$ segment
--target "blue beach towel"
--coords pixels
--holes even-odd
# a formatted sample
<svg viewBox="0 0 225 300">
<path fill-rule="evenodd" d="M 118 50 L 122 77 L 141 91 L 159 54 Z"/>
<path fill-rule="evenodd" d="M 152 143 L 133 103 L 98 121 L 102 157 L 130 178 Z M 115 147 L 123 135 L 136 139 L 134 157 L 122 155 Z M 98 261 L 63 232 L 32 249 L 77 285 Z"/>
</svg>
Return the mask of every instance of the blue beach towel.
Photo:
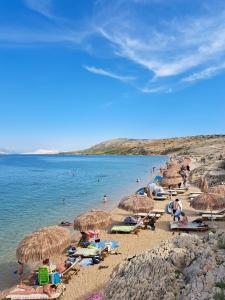
<svg viewBox="0 0 225 300">
<path fill-rule="evenodd" d="M 79 264 L 81 267 L 87 267 L 93 265 L 93 261 L 92 258 L 84 258 L 84 260 L 83 258 Z"/>
<path fill-rule="evenodd" d="M 102 240 L 98 243 L 92 243 L 96 246 L 95 247 L 99 249 L 103 249 L 105 246 L 105 245 L 110 243 L 112 248 L 113 249 L 118 248 L 119 245 L 117 241 L 115 240 Z"/>
</svg>

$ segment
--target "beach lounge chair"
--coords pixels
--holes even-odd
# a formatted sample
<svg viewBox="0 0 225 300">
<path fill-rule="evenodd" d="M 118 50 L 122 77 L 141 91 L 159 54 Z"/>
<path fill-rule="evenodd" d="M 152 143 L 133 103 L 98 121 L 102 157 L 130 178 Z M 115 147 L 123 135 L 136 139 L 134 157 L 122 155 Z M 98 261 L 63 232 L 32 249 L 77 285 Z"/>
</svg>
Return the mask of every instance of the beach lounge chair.
<svg viewBox="0 0 225 300">
<path fill-rule="evenodd" d="M 200 223 L 190 222 L 186 225 L 183 225 L 178 222 L 170 222 L 170 230 L 175 231 L 206 231 L 209 229 L 208 225 Z"/>
<path fill-rule="evenodd" d="M 72 276 L 77 274 L 79 271 L 80 270 L 76 268 L 76 265 L 81 261 L 81 257 L 78 257 L 74 263 L 61 274 L 61 279 L 64 283 L 68 283 Z"/>
<path fill-rule="evenodd" d="M 147 213 L 138 213 L 133 216 L 137 217 L 135 216 L 142 218 L 148 217 L 147 216 L 156 218 L 157 219 L 161 217 L 163 213 L 157 212 L 152 212 L 154 211 Z"/>
<path fill-rule="evenodd" d="M 207 220 L 208 222 L 208 220 L 219 221 L 224 221 L 225 219 L 225 214 L 202 214 L 201 217 L 203 220 Z"/>
<path fill-rule="evenodd" d="M 47 295 L 49 294 L 44 293 L 40 293 L 28 294 L 25 289 L 17 287 L 10 292 L 11 293 L 6 296 L 6 299 L 17 300 L 35 300 L 40 299 L 42 300 L 47 299 L 49 300 L 58 299 L 63 295 L 65 288 L 65 286 L 61 286 L 61 287 L 58 291 L 54 293 L 50 296 Z"/>
<path fill-rule="evenodd" d="M 138 223 L 137 225 L 133 226 L 135 225 L 114 225 L 111 229 L 111 233 L 131 233 L 140 226 Z"/>
<path fill-rule="evenodd" d="M 161 195 L 163 196 L 154 196 L 153 199 L 159 201 L 163 201 L 167 199 L 167 196 Z"/>
<path fill-rule="evenodd" d="M 207 215 L 221 215 L 225 213 L 225 209 L 221 209 L 223 210 L 208 211 L 198 211 L 196 212 L 198 216 L 199 215 L 204 215 L 202 214 Z"/>
</svg>

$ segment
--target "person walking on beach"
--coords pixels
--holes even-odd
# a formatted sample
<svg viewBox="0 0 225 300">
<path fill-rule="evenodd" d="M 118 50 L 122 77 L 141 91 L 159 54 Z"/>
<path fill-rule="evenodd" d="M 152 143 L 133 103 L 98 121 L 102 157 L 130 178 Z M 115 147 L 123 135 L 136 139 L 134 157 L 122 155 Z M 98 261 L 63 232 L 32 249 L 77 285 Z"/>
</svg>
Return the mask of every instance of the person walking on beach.
<svg viewBox="0 0 225 300">
<path fill-rule="evenodd" d="M 180 220 L 180 216 L 182 209 L 182 204 L 178 202 L 180 202 L 179 199 L 177 199 L 173 201 L 173 206 L 172 204 L 173 210 L 173 221 L 175 222 L 177 217 L 178 221 Z"/>
</svg>

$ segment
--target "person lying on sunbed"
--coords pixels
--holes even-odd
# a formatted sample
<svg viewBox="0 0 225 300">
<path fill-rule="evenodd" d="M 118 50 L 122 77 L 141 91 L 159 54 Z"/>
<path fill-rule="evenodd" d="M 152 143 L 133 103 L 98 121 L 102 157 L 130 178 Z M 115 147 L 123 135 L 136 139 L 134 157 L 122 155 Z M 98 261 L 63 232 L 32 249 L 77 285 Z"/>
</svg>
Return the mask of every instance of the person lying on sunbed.
<svg viewBox="0 0 225 300">
<path fill-rule="evenodd" d="M 60 292 L 62 288 L 62 286 L 61 284 L 57 285 L 53 284 L 48 284 L 44 286 L 40 286 L 36 287 L 36 288 L 32 286 L 28 286 L 23 284 L 16 286 L 22 290 L 18 291 L 13 291 L 9 294 L 12 295 L 23 295 L 40 294 L 46 294 L 50 297 L 57 292 Z"/>
<path fill-rule="evenodd" d="M 184 212 L 181 212 L 181 221 L 180 219 L 179 224 L 184 226 L 188 225 L 188 219 Z"/>
</svg>

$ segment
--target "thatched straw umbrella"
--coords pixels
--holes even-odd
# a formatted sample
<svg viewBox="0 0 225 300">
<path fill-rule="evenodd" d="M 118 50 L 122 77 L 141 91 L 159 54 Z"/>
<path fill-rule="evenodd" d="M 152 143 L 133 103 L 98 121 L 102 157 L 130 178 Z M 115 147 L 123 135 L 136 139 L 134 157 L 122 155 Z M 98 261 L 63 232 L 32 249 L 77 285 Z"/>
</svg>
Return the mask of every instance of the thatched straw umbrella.
<svg viewBox="0 0 225 300">
<path fill-rule="evenodd" d="M 75 229 L 82 231 L 93 229 L 100 229 L 107 226 L 112 222 L 111 215 L 111 214 L 105 211 L 99 210 L 91 210 L 91 211 L 84 213 L 78 216 L 74 221 L 74 229 L 77 230 Z"/>
<path fill-rule="evenodd" d="M 181 184 L 183 180 L 180 174 L 175 169 L 171 168 L 163 172 L 163 178 L 162 183 L 161 181 L 162 186 L 167 187 L 176 187 L 180 182 Z"/>
<path fill-rule="evenodd" d="M 187 157 L 183 159 L 181 163 L 184 167 L 188 166 L 191 162 L 192 161 L 191 158 Z"/>
<path fill-rule="evenodd" d="M 70 241 L 70 234 L 68 230 L 62 227 L 58 226 L 49 226 L 34 232 L 28 236 L 23 239 L 18 246 L 16 252 L 17 260 L 23 263 L 30 263 L 43 261 L 44 259 L 48 259 L 60 253 L 69 245 Z"/>
<path fill-rule="evenodd" d="M 201 176 L 198 183 L 198 187 L 200 188 L 202 192 L 207 192 L 209 187 L 208 186 L 208 182 L 205 176 Z"/>
<path fill-rule="evenodd" d="M 209 193 L 204 193 L 202 194 L 201 194 L 196 197 L 191 201 L 190 206 L 198 210 L 208 210 L 212 211 L 214 210 L 223 209 L 225 206 L 225 198 L 220 195 L 221 194 Z"/>
<path fill-rule="evenodd" d="M 225 197 L 224 197 L 219 194 L 209 193 L 203 193 L 196 197 L 191 201 L 190 206 L 198 210 L 210 210 L 211 212 L 211 214 L 213 210 L 217 210 L 225 208 Z M 212 222 L 213 220 L 213 215 L 212 213 L 211 216 Z"/>
<path fill-rule="evenodd" d="M 171 168 L 175 170 L 179 171 L 181 166 L 180 165 L 177 161 L 172 161 L 168 163 L 167 164 L 167 169 L 170 169 Z"/>
<path fill-rule="evenodd" d="M 216 185 L 218 186 L 213 186 L 208 189 L 209 194 L 210 193 L 213 193 L 220 194 L 220 195 L 225 197 L 225 185 Z"/>
<path fill-rule="evenodd" d="M 151 211 L 154 207 L 154 201 L 152 198 L 148 197 L 145 195 L 135 195 L 137 194 L 126 197 L 124 197 L 120 202 L 118 206 L 120 208 L 129 211 L 136 212 L 134 213 L 141 212 L 147 212 Z"/>
</svg>

